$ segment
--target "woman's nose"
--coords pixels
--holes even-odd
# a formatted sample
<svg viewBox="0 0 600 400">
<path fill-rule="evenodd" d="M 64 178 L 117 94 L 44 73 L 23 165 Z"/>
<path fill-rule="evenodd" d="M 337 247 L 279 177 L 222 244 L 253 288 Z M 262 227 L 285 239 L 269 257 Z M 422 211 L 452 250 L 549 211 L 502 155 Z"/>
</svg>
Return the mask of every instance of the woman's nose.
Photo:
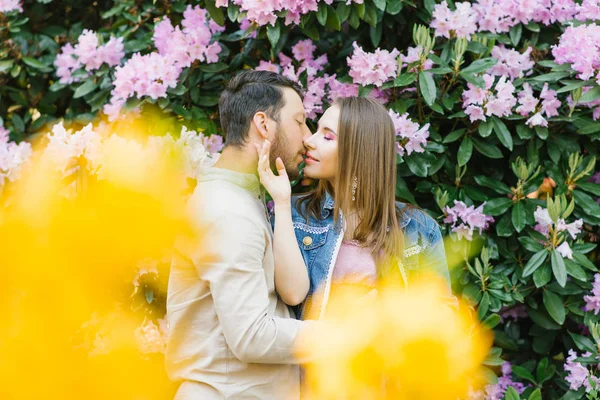
<svg viewBox="0 0 600 400">
<path fill-rule="evenodd" d="M 312 142 L 313 135 L 311 135 L 304 139 L 304 145 L 306 148 L 313 149 L 315 148 L 313 141 Z"/>
</svg>

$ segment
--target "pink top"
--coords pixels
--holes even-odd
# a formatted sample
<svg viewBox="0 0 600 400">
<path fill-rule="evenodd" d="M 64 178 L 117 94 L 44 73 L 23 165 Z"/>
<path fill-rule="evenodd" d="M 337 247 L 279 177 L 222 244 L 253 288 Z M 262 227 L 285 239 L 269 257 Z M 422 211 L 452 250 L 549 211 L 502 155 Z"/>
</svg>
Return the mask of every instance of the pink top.
<svg viewBox="0 0 600 400">
<path fill-rule="evenodd" d="M 376 286 L 377 276 L 376 266 L 369 247 L 361 247 L 358 242 L 350 240 L 344 240 L 341 245 L 333 271 L 332 283 L 337 284 L 343 283 L 346 284 L 357 284 L 372 287 Z"/>
</svg>

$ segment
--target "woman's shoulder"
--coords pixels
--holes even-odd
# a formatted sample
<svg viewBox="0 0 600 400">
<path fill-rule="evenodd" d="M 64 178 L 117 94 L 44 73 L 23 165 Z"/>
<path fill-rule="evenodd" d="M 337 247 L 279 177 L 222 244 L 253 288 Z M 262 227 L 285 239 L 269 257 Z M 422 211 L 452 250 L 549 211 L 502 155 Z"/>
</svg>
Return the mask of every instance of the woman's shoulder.
<svg viewBox="0 0 600 400">
<path fill-rule="evenodd" d="M 398 210 L 400 226 L 404 230 L 415 229 L 423 233 L 430 233 L 431 231 L 438 230 L 439 226 L 435 219 L 423 210 L 415 206 L 398 201 L 395 204 Z"/>
</svg>

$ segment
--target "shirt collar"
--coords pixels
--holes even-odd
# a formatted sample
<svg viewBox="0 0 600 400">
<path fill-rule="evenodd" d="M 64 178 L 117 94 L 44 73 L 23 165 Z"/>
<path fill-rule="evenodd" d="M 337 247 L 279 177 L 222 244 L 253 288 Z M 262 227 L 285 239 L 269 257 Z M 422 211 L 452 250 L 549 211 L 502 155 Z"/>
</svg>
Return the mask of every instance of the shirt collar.
<svg viewBox="0 0 600 400">
<path fill-rule="evenodd" d="M 222 168 L 208 167 L 201 167 L 198 176 L 198 182 L 204 182 L 216 180 L 224 180 L 232 183 L 252 193 L 256 198 L 261 198 L 262 192 L 260 183 L 258 177 L 253 174 L 246 174 Z"/>
</svg>

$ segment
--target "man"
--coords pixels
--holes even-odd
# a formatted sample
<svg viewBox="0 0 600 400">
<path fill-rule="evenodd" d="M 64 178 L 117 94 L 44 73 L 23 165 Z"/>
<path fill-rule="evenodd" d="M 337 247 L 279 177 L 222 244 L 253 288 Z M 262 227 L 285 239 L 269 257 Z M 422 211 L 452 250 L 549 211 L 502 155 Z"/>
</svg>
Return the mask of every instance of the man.
<svg viewBox="0 0 600 400">
<path fill-rule="evenodd" d="M 266 139 L 272 143 L 272 165 L 278 156 L 283 160 L 288 174 L 292 179 L 298 177 L 298 165 L 302 162 L 304 151 L 303 140 L 312 134 L 307 126 L 301 88 L 295 83 L 275 73 L 263 71 L 245 71 L 233 78 L 228 84 L 219 101 L 220 118 L 226 142 L 222 155 L 214 167 L 203 169 L 198 178 L 198 184 L 187 206 L 193 219 L 205 228 L 205 239 L 200 245 L 189 247 L 180 241 L 175 247 L 168 290 L 167 311 L 170 332 L 166 353 L 166 366 L 171 380 L 183 381 L 175 399 L 251 399 L 299 399 L 299 370 L 293 352 L 294 342 L 306 323 L 291 318 L 288 308 L 277 296 L 274 287 L 274 265 L 272 245 L 272 232 L 264 202 L 264 194 L 257 176 L 258 155 L 254 143 L 261 145 Z"/>
</svg>

